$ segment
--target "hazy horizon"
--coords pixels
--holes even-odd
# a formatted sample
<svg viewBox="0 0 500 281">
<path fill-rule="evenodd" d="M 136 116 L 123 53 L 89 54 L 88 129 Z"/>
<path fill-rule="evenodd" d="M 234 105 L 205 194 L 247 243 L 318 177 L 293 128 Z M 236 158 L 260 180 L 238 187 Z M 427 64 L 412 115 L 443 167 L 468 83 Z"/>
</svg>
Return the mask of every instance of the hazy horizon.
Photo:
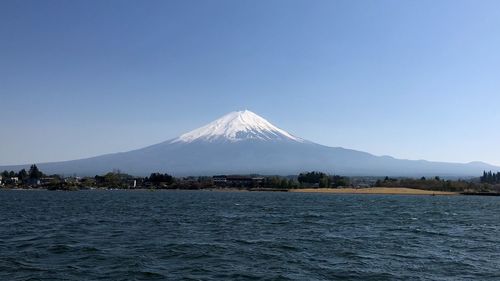
<svg viewBox="0 0 500 281">
<path fill-rule="evenodd" d="M 2 132 L 0 140 L 0 165 L 35 163 L 77 159 L 140 148 L 171 139 L 208 123 L 231 111 L 249 109 L 296 136 L 327 146 L 347 148 L 405 159 L 468 163 L 476 160 L 500 166 L 499 132 L 494 126 L 500 122 L 497 106 L 500 102 L 498 72 L 500 64 L 498 28 L 500 24 L 500 3 L 496 1 L 377 1 L 275 1 L 263 2 L 241 1 L 143 1 L 1 1 L 0 6 L 0 85 Z"/>
</svg>

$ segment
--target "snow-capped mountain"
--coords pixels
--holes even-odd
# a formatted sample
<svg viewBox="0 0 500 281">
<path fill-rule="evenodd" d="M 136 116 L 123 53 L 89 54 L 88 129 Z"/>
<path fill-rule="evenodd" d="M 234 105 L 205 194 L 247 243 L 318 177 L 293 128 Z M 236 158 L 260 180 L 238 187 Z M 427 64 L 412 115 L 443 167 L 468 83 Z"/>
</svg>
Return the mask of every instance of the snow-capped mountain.
<svg viewBox="0 0 500 281">
<path fill-rule="evenodd" d="M 275 126 L 263 118 L 248 110 L 232 112 L 204 126 L 182 135 L 170 142 L 173 143 L 180 142 L 189 143 L 199 141 L 215 142 L 220 141 L 236 142 L 246 140 L 283 141 L 305 142 L 303 139 L 296 137 L 281 129 Z"/>
<path fill-rule="evenodd" d="M 238 174 L 273 174 L 290 175 L 305 171 L 317 170 L 333 174 L 369 176 L 450 176 L 464 177 L 469 176 L 479 176 L 483 170 L 500 170 L 500 168 L 479 162 L 474 162 L 466 164 L 422 161 L 402 160 L 386 156 L 380 157 L 364 152 L 337 147 L 330 147 L 314 143 L 295 136 L 275 126 L 255 113 L 246 110 L 232 112 L 204 126 L 170 140 L 140 149 L 127 152 L 110 154 L 84 159 L 69 161 L 37 164 L 42 171 L 49 174 L 68 174 L 91 175 L 102 174 L 115 169 L 134 175 L 147 175 L 153 172 L 167 172 L 178 176 L 191 175 Z M 17 170 L 30 167 L 27 165 L 0 167 L 0 170 Z"/>
</svg>

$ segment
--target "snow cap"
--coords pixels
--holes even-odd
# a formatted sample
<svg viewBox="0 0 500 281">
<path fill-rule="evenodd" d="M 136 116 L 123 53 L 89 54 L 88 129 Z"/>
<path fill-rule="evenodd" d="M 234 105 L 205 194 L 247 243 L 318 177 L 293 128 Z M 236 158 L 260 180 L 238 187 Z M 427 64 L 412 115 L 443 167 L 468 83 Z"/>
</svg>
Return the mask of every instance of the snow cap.
<svg viewBox="0 0 500 281">
<path fill-rule="evenodd" d="M 210 142 L 221 141 L 228 141 L 233 142 L 251 139 L 267 141 L 280 140 L 286 140 L 300 142 L 304 142 L 303 139 L 296 137 L 277 127 L 258 115 L 248 110 L 241 111 L 234 111 L 204 126 L 182 135 L 171 142 L 179 142 L 208 141 Z"/>
</svg>

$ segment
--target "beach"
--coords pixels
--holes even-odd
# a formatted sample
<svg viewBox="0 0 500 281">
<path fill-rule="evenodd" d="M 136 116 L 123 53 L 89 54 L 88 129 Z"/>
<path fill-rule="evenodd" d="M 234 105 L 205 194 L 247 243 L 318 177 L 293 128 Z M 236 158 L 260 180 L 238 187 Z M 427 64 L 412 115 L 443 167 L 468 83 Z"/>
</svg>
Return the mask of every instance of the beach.
<svg viewBox="0 0 500 281">
<path fill-rule="evenodd" d="M 453 192 L 434 191 L 409 188 L 398 187 L 394 188 L 384 187 L 374 187 L 372 188 L 310 188 L 294 189 L 290 189 L 289 192 L 297 192 L 320 193 L 326 193 L 349 194 L 373 194 L 406 195 L 459 195 L 459 193 Z"/>
</svg>

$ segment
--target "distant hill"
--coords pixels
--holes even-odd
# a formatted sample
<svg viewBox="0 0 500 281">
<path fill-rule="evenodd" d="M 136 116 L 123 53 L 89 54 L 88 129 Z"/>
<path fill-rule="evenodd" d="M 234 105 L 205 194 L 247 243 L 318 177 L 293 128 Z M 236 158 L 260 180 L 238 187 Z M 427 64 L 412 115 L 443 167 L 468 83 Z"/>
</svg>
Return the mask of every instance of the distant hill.
<svg viewBox="0 0 500 281">
<path fill-rule="evenodd" d="M 386 156 L 377 156 L 364 152 L 337 147 L 330 147 L 314 143 L 295 136 L 279 128 L 252 112 L 245 110 L 230 113 L 202 127 L 182 135 L 177 138 L 144 148 L 127 152 L 110 154 L 77 160 L 47 163 L 37 163 L 38 167 L 47 174 L 68 174 L 91 175 L 102 174 L 115 169 L 134 175 L 145 175 L 157 171 L 168 172 L 178 176 L 187 175 L 238 174 L 248 174 L 252 173 L 290 175 L 304 171 L 315 170 L 344 175 L 369 176 L 428 176 L 467 177 L 478 176 L 485 170 L 500 170 L 500 168 L 481 162 L 463 163 L 453 163 L 406 160 L 397 159 Z M 29 167 L 29 165 L 1 166 L 0 170 L 18 170 Z"/>
</svg>

